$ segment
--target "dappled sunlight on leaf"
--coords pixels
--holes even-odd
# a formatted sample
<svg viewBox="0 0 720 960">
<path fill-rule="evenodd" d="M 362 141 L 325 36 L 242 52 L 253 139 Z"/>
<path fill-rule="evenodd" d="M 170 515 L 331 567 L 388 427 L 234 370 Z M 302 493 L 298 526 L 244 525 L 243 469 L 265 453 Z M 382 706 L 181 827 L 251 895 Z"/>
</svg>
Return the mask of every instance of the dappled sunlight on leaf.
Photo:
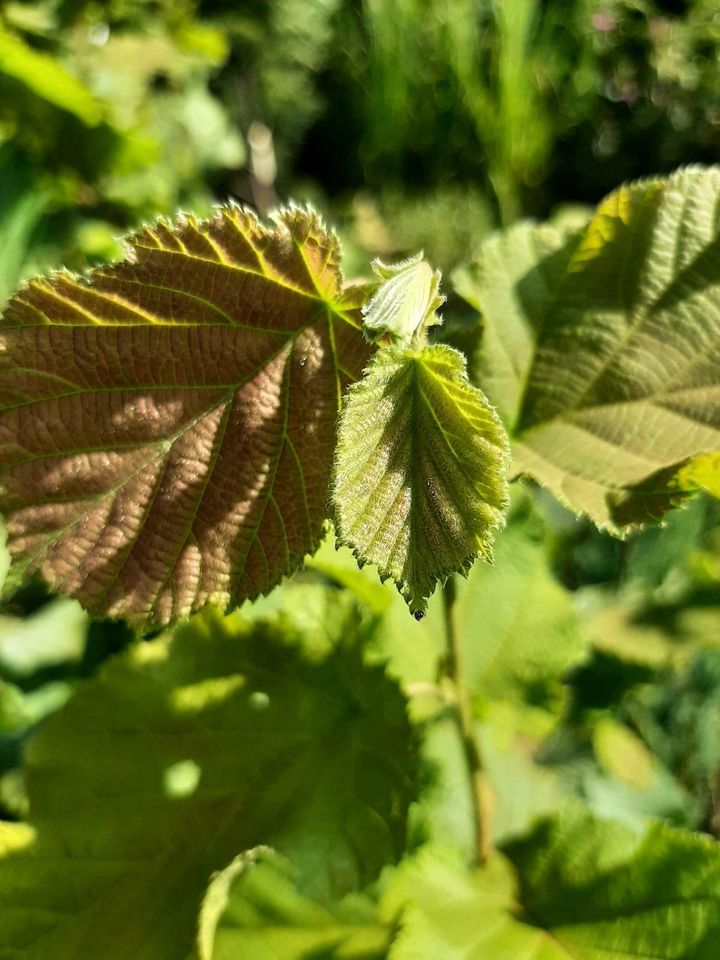
<svg viewBox="0 0 720 960">
<path fill-rule="evenodd" d="M 249 212 L 226 206 L 207 222 L 188 217 L 146 229 L 130 240 L 126 262 L 96 270 L 84 281 L 64 273 L 24 286 L 8 305 L 0 330 L 0 500 L 18 570 L 40 571 L 53 587 L 77 597 L 92 613 L 124 617 L 138 623 L 163 624 L 187 615 L 210 601 L 225 605 L 267 592 L 319 545 L 325 514 L 337 412 L 342 386 L 359 373 L 368 351 L 357 328 L 360 291 L 343 294 L 337 241 L 314 213 L 291 206 L 277 214 L 274 228 L 264 228 Z"/>
<path fill-rule="evenodd" d="M 339 644 L 320 661 L 310 662 L 297 645 L 287 646 L 280 628 L 208 612 L 170 635 L 135 646 L 109 664 L 98 678 L 82 684 L 67 705 L 47 721 L 29 750 L 27 776 L 34 840 L 28 828 L 9 826 L 8 835 L 18 848 L 0 860 L 0 955 L 10 955 L 22 944 L 22 959 L 60 957 L 70 942 L 80 955 L 177 960 L 188 953 L 202 895 L 212 872 L 223 867 L 237 851 L 268 843 L 293 859 L 310 896 L 341 897 L 375 879 L 384 865 L 397 859 L 404 848 L 408 806 L 417 789 L 415 747 L 399 688 L 378 668 L 363 667 L 359 652 Z"/>
</svg>

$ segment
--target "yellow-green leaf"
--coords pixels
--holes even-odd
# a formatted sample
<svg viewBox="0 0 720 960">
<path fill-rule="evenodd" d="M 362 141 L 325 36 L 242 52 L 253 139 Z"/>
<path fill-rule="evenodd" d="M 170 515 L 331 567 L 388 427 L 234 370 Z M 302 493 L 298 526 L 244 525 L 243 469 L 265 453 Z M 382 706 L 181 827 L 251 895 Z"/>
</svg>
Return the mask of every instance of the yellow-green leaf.
<svg viewBox="0 0 720 960">
<path fill-rule="evenodd" d="M 271 957 L 283 960 L 385 960 L 392 932 L 377 918 L 375 903 L 368 897 L 354 893 L 342 899 L 325 902 L 322 898 L 307 896 L 301 877 L 289 861 L 271 850 L 261 848 L 244 853 L 213 879 L 205 898 L 201 912 L 198 939 L 199 960 L 260 960 Z"/>
<path fill-rule="evenodd" d="M 481 392 L 468 384 L 462 355 L 447 346 L 430 346 L 416 352 L 382 348 L 374 357 L 362 381 L 350 388 L 340 423 L 333 492 L 339 541 L 350 545 L 359 561 L 376 564 L 382 577 L 392 576 L 413 613 L 422 615 L 435 584 L 455 571 L 467 571 L 477 556 L 492 559 L 493 529 L 502 525 L 507 503 L 507 440 L 501 422 Z"/>
<path fill-rule="evenodd" d="M 94 127 L 102 121 L 103 107 L 89 89 L 54 57 L 33 48 L 0 25 L 0 74 L 19 82 L 44 100 L 74 115 L 87 126 Z"/>
<path fill-rule="evenodd" d="M 601 203 L 586 229 L 569 240 L 547 229 L 524 225 L 483 247 L 477 265 L 459 279 L 461 292 L 480 309 L 485 329 L 480 370 L 499 372 L 479 381 L 505 415 L 513 436 L 514 472 L 528 474 L 549 489 L 564 505 L 617 532 L 656 518 L 686 494 L 676 474 L 697 455 L 720 451 L 720 168 L 692 167 L 668 177 L 624 186 Z"/>
<path fill-rule="evenodd" d="M 497 855 L 485 870 L 468 871 L 445 852 L 428 850 L 398 868 L 380 905 L 384 916 L 401 916 L 400 931 L 389 953 L 389 960 L 606 960 L 714 960 L 720 931 L 720 853 L 714 840 L 654 824 L 643 836 L 618 825 L 576 815 L 543 821 L 532 835 L 505 848 L 518 875 L 505 858 Z"/>
<path fill-rule="evenodd" d="M 198 616 L 169 636 L 138 644 L 106 666 L 100 676 L 81 685 L 67 704 L 46 721 L 30 747 L 26 770 L 31 823 L 0 829 L 0 956 L 5 960 L 117 960 L 179 960 L 190 955 L 202 898 L 212 874 L 242 852 L 258 845 L 272 845 L 296 864 L 306 896 L 333 902 L 373 881 L 384 865 L 397 860 L 405 845 L 408 807 L 416 792 L 415 742 L 401 693 L 380 668 L 364 668 L 358 649 L 342 646 L 339 635 L 324 658 L 306 656 L 290 630 L 210 613 Z"/>
</svg>

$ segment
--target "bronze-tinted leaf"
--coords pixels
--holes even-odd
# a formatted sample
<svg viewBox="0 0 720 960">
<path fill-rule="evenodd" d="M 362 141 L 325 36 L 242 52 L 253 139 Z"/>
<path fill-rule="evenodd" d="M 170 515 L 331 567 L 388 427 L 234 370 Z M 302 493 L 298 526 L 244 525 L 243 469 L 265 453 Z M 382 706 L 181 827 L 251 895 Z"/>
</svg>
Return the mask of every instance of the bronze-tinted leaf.
<svg viewBox="0 0 720 960">
<path fill-rule="evenodd" d="M 129 241 L 127 261 L 93 271 L 86 280 L 64 273 L 28 284 L 9 302 L 0 330 L 0 508 L 6 515 L 10 549 L 17 570 L 39 571 L 53 587 L 79 598 L 92 612 L 162 625 L 212 601 L 224 606 L 267 591 L 318 545 L 325 514 L 336 418 L 343 384 L 358 374 L 368 354 L 358 330 L 361 292 L 342 292 L 338 243 L 314 213 L 293 207 L 280 211 L 271 230 L 262 226 L 251 213 L 228 206 L 204 223 L 185 217 L 144 230 Z"/>
</svg>

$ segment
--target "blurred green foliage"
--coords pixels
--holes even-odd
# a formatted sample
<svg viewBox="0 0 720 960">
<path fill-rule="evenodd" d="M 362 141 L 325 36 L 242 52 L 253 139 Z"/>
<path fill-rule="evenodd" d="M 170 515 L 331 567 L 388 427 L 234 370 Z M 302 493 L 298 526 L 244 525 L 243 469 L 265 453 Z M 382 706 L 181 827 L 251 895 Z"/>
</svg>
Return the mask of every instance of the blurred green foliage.
<svg viewBox="0 0 720 960">
<path fill-rule="evenodd" d="M 3 262 L 0 295 L 6 295 L 18 276 L 60 263 L 76 269 L 118 254 L 115 237 L 143 221 L 185 207 L 204 213 L 212 201 L 230 196 L 264 207 L 296 193 L 313 196 L 342 223 L 358 251 L 390 256 L 423 244 L 442 267 L 455 266 L 493 225 L 528 214 L 542 216 L 567 203 L 594 203 L 620 181 L 718 157 L 720 20 L 714 0 L 663 3 L 644 0 L 264 0 L 260 2 L 132 0 L 13 0 L 0 4 L 0 232 L 13 239 L 11 263 Z M 263 191 L 263 155 L 269 142 L 269 187 Z"/>
<path fill-rule="evenodd" d="M 183 206 L 200 213 L 229 196 L 260 207 L 293 194 L 311 195 L 341 225 L 350 272 L 365 270 L 370 255 L 396 256 L 423 246 L 429 258 L 446 270 L 472 255 L 483 235 L 496 225 L 527 214 L 573 216 L 623 179 L 720 158 L 720 15 L 713 0 L 662 3 L 649 0 L 336 0 L 109 0 L 13 0 L 0 4 L 0 299 L 8 296 L 23 276 L 62 265 L 75 269 L 119 255 L 118 234 Z M 492 623 L 494 650 L 539 635 L 539 646 L 521 657 L 530 678 L 495 664 L 483 702 L 505 683 L 508 699 L 556 714 L 558 725 L 541 752 L 551 766 L 589 763 L 594 775 L 618 777 L 604 769 L 602 743 L 627 734 L 594 729 L 609 717 L 643 742 L 695 798 L 691 821 L 713 822 L 708 797 L 720 763 L 709 760 L 686 713 L 668 714 L 663 697 L 688 702 L 699 676 L 712 677 L 720 639 L 720 509 L 706 496 L 670 517 L 667 527 L 622 543 L 573 518 L 542 493 L 535 493 L 534 521 L 516 519 L 500 548 L 508 564 L 475 574 L 512 603 L 518 576 L 542 594 L 546 625 L 515 621 L 495 623 L 486 599 L 470 590 L 467 622 Z M 70 608 L 29 585 L 0 622 L 3 733 L 31 728 L 41 708 L 23 703 L 44 684 L 71 683 L 128 640 L 121 626 L 70 626 Z M 377 653 L 392 630 L 392 663 L 416 680 L 431 680 L 439 655 L 428 623 L 409 627 L 371 592 L 366 578 L 346 569 L 343 587 L 362 591 L 373 612 L 364 629 Z M 567 697 L 556 693 L 572 632 L 564 609 L 571 604 L 593 651 L 570 675 Z M 348 613 L 318 587 L 317 605 L 300 604 L 325 630 Z M 668 724 L 681 731 L 683 763 L 657 745 Z M 43 663 L 31 657 L 38 629 L 54 634 Z M 451 297 L 447 310 L 449 330 L 462 338 L 463 314 Z M 535 679 L 531 667 L 546 641 L 557 652 Z M 337 563 L 319 556 L 312 576 L 338 577 Z M 6 769 L 14 769 L 20 753 L 4 750 Z M 21 668 L 6 652 L 23 648 Z"/>
</svg>

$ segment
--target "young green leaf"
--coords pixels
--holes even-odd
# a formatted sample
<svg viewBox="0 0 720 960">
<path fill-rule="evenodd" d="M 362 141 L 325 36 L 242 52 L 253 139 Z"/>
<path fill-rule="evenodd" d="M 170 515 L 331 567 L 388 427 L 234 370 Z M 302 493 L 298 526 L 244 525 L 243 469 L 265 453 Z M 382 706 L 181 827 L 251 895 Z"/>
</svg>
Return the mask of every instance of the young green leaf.
<svg viewBox="0 0 720 960">
<path fill-rule="evenodd" d="M 491 560 L 493 529 L 502 524 L 507 502 L 507 444 L 505 430 L 482 393 L 468 384 L 463 357 L 448 346 L 431 346 L 416 352 L 390 348 L 378 351 L 361 382 L 351 387 L 341 415 L 333 491 L 338 539 L 351 547 L 359 561 L 377 564 L 382 577 L 392 577 L 414 614 L 422 615 L 435 584 L 455 571 L 467 571 L 478 554 Z"/>
<path fill-rule="evenodd" d="M 326 902 L 321 898 L 308 896 L 303 889 L 302 879 L 289 861 L 271 850 L 261 848 L 244 853 L 213 879 L 206 895 L 201 913 L 198 940 L 199 960 L 251 960 L 274 957 L 284 960 L 310 960 L 321 957 L 325 960 L 385 960 L 392 931 L 377 918 L 376 904 L 368 897 L 352 894 L 341 900 Z"/>
<path fill-rule="evenodd" d="M 720 168 L 687 168 L 670 177 L 624 186 L 604 201 L 583 233 L 569 240 L 544 228 L 518 227 L 503 240 L 491 239 L 473 270 L 460 278 L 460 291 L 481 309 L 485 331 L 480 368 L 511 371 L 480 382 L 505 416 L 513 437 L 514 469 L 544 484 L 563 504 L 618 532 L 655 518 L 684 495 L 674 476 L 696 455 L 720 450 L 720 260 Z"/>
<path fill-rule="evenodd" d="M 337 412 L 343 385 L 357 375 L 368 354 L 359 327 L 360 292 L 342 293 L 338 243 L 314 213 L 292 207 L 277 213 L 274 229 L 265 228 L 249 213 L 229 206 L 204 223 L 188 217 L 146 229 L 130 240 L 127 262 L 93 271 L 86 281 L 64 273 L 22 287 L 10 303 L 0 326 L 0 498 L 17 572 L 39 570 L 53 587 L 76 596 L 91 612 L 159 625 L 186 615 L 210 601 L 225 605 L 265 593 L 318 546 L 325 517 Z"/>
<path fill-rule="evenodd" d="M 374 271 L 383 281 L 363 309 L 365 330 L 376 336 L 388 335 L 393 343 L 408 347 L 416 337 L 422 336 L 427 328 L 440 322 L 436 312 L 446 299 L 439 292 L 441 274 L 439 270 L 434 271 L 425 260 L 421 252 L 415 256 L 391 265 L 387 265 L 376 259 L 372 265 Z"/>
<path fill-rule="evenodd" d="M 46 722 L 30 749 L 26 773 L 33 827 L 10 825 L 6 840 L 17 848 L 0 858 L 0 957 L 28 959 L 102 956 L 103 960 L 177 960 L 190 954 L 200 902 L 212 872 L 225 866 L 235 853 L 267 843 L 291 858 L 302 876 L 305 895 L 331 901 L 374 880 L 384 864 L 395 861 L 404 847 L 408 805 L 415 795 L 414 737 L 406 717 L 404 697 L 379 668 L 363 668 L 359 653 L 336 643 L 331 654 L 313 661 L 276 628 L 207 613 L 168 636 L 136 646 L 109 664 L 99 677 L 83 684 L 65 707 Z"/>
</svg>

